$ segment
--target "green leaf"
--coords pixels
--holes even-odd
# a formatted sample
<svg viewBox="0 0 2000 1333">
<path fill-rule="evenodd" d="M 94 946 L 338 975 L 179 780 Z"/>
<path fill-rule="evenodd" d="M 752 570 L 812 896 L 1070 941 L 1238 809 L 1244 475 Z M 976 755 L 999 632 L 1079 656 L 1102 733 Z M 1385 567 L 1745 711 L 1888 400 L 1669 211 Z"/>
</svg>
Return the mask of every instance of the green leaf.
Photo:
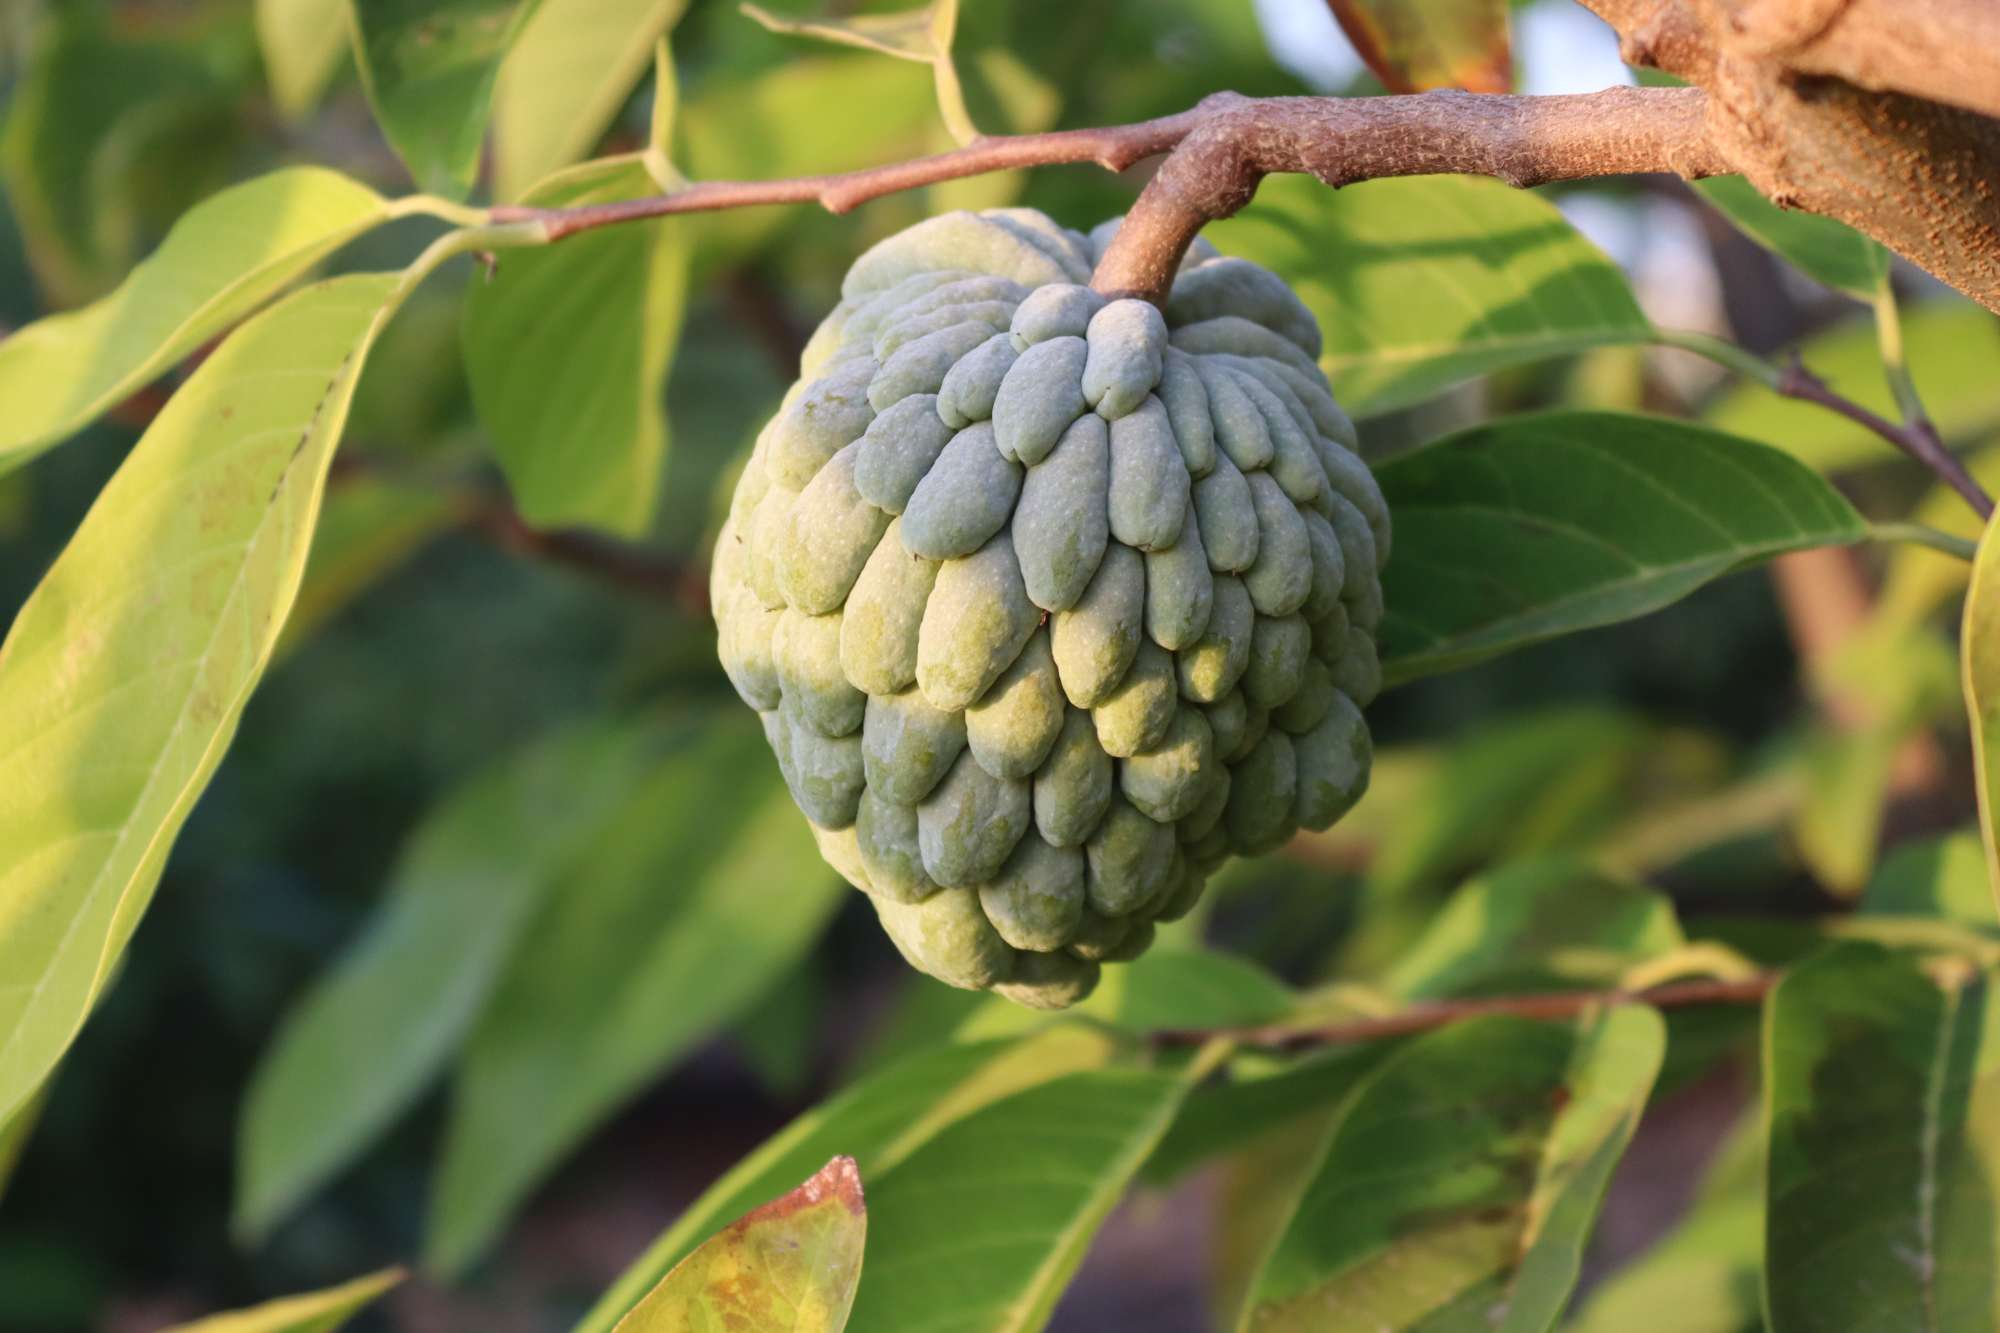
<svg viewBox="0 0 2000 1333">
<path fill-rule="evenodd" d="M 1146 1163 L 1142 1175 L 1147 1184 L 1168 1185 L 1191 1168 L 1286 1125 L 1331 1112 L 1394 1046 L 1391 1042 L 1374 1042 L 1320 1051 L 1307 1056 L 1274 1064 L 1267 1057 L 1243 1056 L 1232 1062 L 1226 1079 L 1200 1087 L 1191 1094 L 1165 1136 Z"/>
<path fill-rule="evenodd" d="M 1979 836 L 1969 830 L 1905 843 L 1885 858 L 1856 904 L 1858 913 L 1873 915 L 1935 917 L 1989 930 L 1996 928 L 1994 896 L 1988 884 L 1985 859 Z"/>
<path fill-rule="evenodd" d="M 854 1312 L 854 1327 L 884 1333 L 922 1329 L 929 1333 L 1021 1333 L 1042 1328 L 1097 1229 L 1165 1132 L 1182 1100 L 1211 1065 L 1202 1055 L 1173 1070 L 1116 1068 L 1069 1074 L 999 1100 L 941 1130 L 895 1168 L 870 1179 L 870 1253 Z"/>
<path fill-rule="evenodd" d="M 1491 180 L 1446 175 L 1380 180 L 1333 191 L 1306 176 L 1273 176 L 1261 183 L 1255 203 L 1235 217 L 1209 226 L 1205 233 L 1223 252 L 1262 263 L 1287 280 L 1316 317 L 1326 340 L 1321 362 L 1346 410 L 1363 417 L 1419 402 L 1461 381 L 1501 368 L 1600 346 L 1649 341 L 1653 334 L 1620 271 L 1544 198 Z"/>
<path fill-rule="evenodd" d="M 746 1214 L 688 1256 L 617 1326 L 621 1333 L 695 1333 L 738 1328 L 766 1333 L 839 1333 L 846 1325 L 861 1274 L 867 1219 L 860 1178 L 853 1158 L 840 1155 L 794 1190 Z"/>
<path fill-rule="evenodd" d="M 0 138 L 0 175 L 35 274 L 55 304 L 76 305 L 110 288 L 144 243 L 196 200 L 226 181 L 241 130 L 234 109 L 235 91 L 197 49 L 155 36 L 109 36 L 85 17 L 52 15 L 11 97 Z"/>
<path fill-rule="evenodd" d="M 518 951 L 468 1043 L 455 1085 L 428 1246 L 430 1262 L 441 1270 L 457 1269 L 486 1246 L 532 1187 L 576 1144 L 671 1063 L 739 1016 L 810 947 L 841 900 L 843 888 L 826 866 L 776 774 L 757 726 L 733 708 L 720 714 L 635 790 L 589 853 L 566 875 L 528 927 L 535 946 Z"/>
<path fill-rule="evenodd" d="M 308 991 L 282 1025 L 251 1080 L 239 1142 L 236 1225 L 239 1233 L 260 1236 L 371 1143 L 444 1069 L 490 996 L 529 922 L 564 870 L 604 831 L 664 744 L 660 726 L 598 720 L 557 731 L 469 779 L 429 813 L 399 857 L 385 899 L 362 938 Z"/>
<path fill-rule="evenodd" d="M 379 125 L 421 188 L 454 197 L 463 196 L 475 179 L 493 92 L 500 66 L 537 7 L 538 0 L 351 0 L 356 52 L 362 80 Z"/>
<path fill-rule="evenodd" d="M 2000 321 L 1982 307 L 1946 297 L 1916 304 L 1902 312 L 1905 356 L 1928 412 L 1947 442 L 1978 442 L 2000 424 L 2000 385 L 1996 385 L 1992 367 L 2000 360 Z M 1886 463 L 1901 458 L 1893 446 L 1868 429 L 1813 404 L 1783 397 L 1757 383 L 1745 379 L 1718 397 L 1702 414 L 1707 425 L 1781 448 L 1821 472 Z M 1806 342 L 1798 349 L 1804 364 L 1827 381 L 1835 391 L 1891 420 L 1901 417 L 1886 381 L 1872 318 L 1850 321 Z"/>
<path fill-rule="evenodd" d="M 4 1199 L 6 1188 L 25 1151 L 46 1102 L 46 1085 L 43 1089 L 0 1121 L 0 1199 Z"/>
<path fill-rule="evenodd" d="M 155 253 L 131 272 L 116 291 L 84 309 L 44 318 L 0 342 L 0 400 L 8 405 L 0 420 L 0 474 L 75 431 L 235 322 L 352 237 L 392 216 L 395 208 L 372 191 L 338 173 L 318 168 L 290 168 L 235 186 L 202 203 L 182 218 Z"/>
<path fill-rule="evenodd" d="M 409 484 L 388 476 L 364 474 L 349 477 L 330 490 L 323 507 L 302 586 L 281 637 L 277 655 L 285 657 L 366 590 L 464 517 L 464 500 L 439 487 Z"/>
<path fill-rule="evenodd" d="M 1574 1288 L 1583 1248 L 1612 1169 L 1628 1143 L 1661 1062 L 1665 1028 L 1656 1012 L 1640 1006 L 1621 1006 L 1571 1023 L 1542 1023 L 1506 1016 L 1482 1017 L 1428 1033 L 1389 1058 L 1351 1098 L 1285 1232 L 1260 1273 L 1241 1328 L 1332 1333 L 1480 1327 L 1510 1333 L 1550 1328 Z"/>
<path fill-rule="evenodd" d="M 1460 88 L 1477 93 L 1506 93 L 1512 89 L 1513 71 L 1507 0 L 1329 0 L 1330 8 L 1359 55 L 1389 92 L 1412 93 L 1439 88 Z"/>
<path fill-rule="evenodd" d="M 493 103 L 495 197 L 508 201 L 522 197 L 537 180 L 589 156 L 652 61 L 655 44 L 675 25 L 687 7 L 687 0 L 542 0 L 501 67 Z"/>
<path fill-rule="evenodd" d="M 313 1294 L 282 1298 L 246 1310 L 213 1316 L 166 1330 L 162 1333 L 333 1333 L 375 1298 L 404 1280 L 401 1270 L 391 1269 Z"/>
<path fill-rule="evenodd" d="M 1217 951 L 1160 946 L 1128 965 L 1106 970 L 1093 995 L 1068 1012 L 1071 1016 L 1091 1018 L 1128 1031 L 1145 1033 L 1165 1029 L 1196 1029 L 1248 1026 L 1277 1021 L 1296 1007 L 1298 995 L 1266 970 L 1248 959 Z M 997 997 L 988 997 L 956 1028 L 956 1039 L 965 1040 L 1030 1030 L 1046 1024 L 1049 1016 Z"/>
<path fill-rule="evenodd" d="M 1867 533 L 1864 521 L 1824 480 L 1778 451 L 1685 423 L 1623 414 L 1554 413 L 1507 419 L 1465 431 L 1388 461 L 1377 473 L 1396 519 L 1396 546 L 1385 576 L 1384 669 L 1394 682 L 1460 667 L 1526 644 L 1647 614 L 1734 569 L 1786 551 L 1857 541 Z"/>
<path fill-rule="evenodd" d="M 1806 212 L 1782 209 L 1768 200 L 1741 175 L 1710 177 L 1694 183 L 1697 190 L 1737 227 L 1761 245 L 1783 257 L 1817 280 L 1865 302 L 1872 301 L 1880 283 L 1887 280 L 1889 268 L 1888 252 L 1881 245 L 1836 220 Z"/>
<path fill-rule="evenodd" d="M 1505 866 L 1469 883 L 1452 897 L 1425 933 L 1383 978 L 1387 989 L 1409 1001 L 1612 982 L 1629 966 L 1686 943 L 1670 903 L 1658 894 L 1560 857 Z"/>
<path fill-rule="evenodd" d="M 553 247 L 505 254 L 492 281 L 475 285 L 464 306 L 463 345 L 473 400 L 525 519 L 535 526 L 591 525 L 632 536 L 646 531 L 654 513 L 667 445 L 664 390 L 685 311 L 691 249 L 689 231 L 670 221 L 619 226 L 579 235 Z M 539 194 L 535 203 L 578 203 L 651 194 L 652 181 L 635 161 L 587 191 Z"/>
<path fill-rule="evenodd" d="M 1116 1053 L 1112 1040 L 1104 1035 L 1066 1022 L 1030 1038 L 945 1045 L 922 1051 L 887 1066 L 795 1120 L 716 1181 L 620 1278 L 581 1322 L 575 1333 L 604 1333 L 712 1228 L 779 1190 L 833 1153 L 851 1153 L 865 1179 L 876 1180 L 946 1127 L 988 1105 L 1065 1074 L 1102 1067 Z"/>
<path fill-rule="evenodd" d="M 1970 722 L 1981 839 L 1986 853 L 1989 886 L 1996 900 L 2000 902 L 2000 810 L 1995 803 L 2000 800 L 2000 535 L 2000 522 L 1989 520 L 1975 559 L 1971 583 L 1964 602 L 1961 631 L 1962 686 Z"/>
<path fill-rule="evenodd" d="M 0 927 L 0 1116 L 11 1112 L 40 1084 L 74 1038 L 152 895 L 171 843 L 229 744 L 298 589 L 329 463 L 368 347 L 404 288 L 399 274 L 355 274 L 308 287 L 249 322 L 223 343 L 166 406 L 103 491 L 64 552 L 19 613 L 0 653 L 0 791 L 0 898 L 12 905 Z"/>
<path fill-rule="evenodd" d="M 929 65 L 933 70 L 940 112 L 952 136 L 961 144 L 970 144 L 980 133 L 970 118 L 952 56 L 959 7 L 958 0 L 933 0 L 929 3 L 903 11 L 814 20 L 790 20 L 775 15 L 754 3 L 742 3 L 741 11 L 770 31 L 820 39 Z"/>
<path fill-rule="evenodd" d="M 350 43 L 346 0 L 255 0 L 255 19 L 258 41 L 274 103 L 287 119 L 301 119 L 314 107 L 337 71 Z"/>
<path fill-rule="evenodd" d="M 1914 959 L 1868 944 L 1842 942 L 1798 966 L 1781 981 L 1767 1003 L 1764 1051 L 1768 1149 L 1765 1299 L 1772 1333 L 1855 1326 L 1858 1319 L 1883 1329 L 1970 1329 L 2000 1326 L 2000 1299 L 1991 1277 L 2000 1255 L 1993 1224 L 1995 1147 L 2000 1138 L 2000 1015 L 1986 978 L 1959 975 L 1940 985 Z"/>
<path fill-rule="evenodd" d="M 1764 1233 L 1761 1126 L 1747 1120 L 1742 1129 L 1755 1129 L 1755 1135 L 1737 1131 L 1718 1152 L 1688 1213 L 1657 1244 L 1597 1285 L 1576 1317 L 1563 1327 L 1572 1333 L 1764 1333 L 1760 1289 Z"/>
</svg>

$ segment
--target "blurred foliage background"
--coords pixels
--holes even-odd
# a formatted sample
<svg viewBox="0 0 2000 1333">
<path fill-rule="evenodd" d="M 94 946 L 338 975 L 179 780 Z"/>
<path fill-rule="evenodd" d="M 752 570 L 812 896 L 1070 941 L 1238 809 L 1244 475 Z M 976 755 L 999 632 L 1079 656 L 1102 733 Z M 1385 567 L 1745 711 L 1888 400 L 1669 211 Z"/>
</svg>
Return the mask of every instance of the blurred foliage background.
<svg viewBox="0 0 2000 1333">
<path fill-rule="evenodd" d="M 370 363 L 288 644 L 178 846 L 121 977 L 62 1070 L 0 1210 L 0 1328 L 137 1330 L 419 1256 L 448 1097 L 435 1087 L 349 1170 L 254 1245 L 230 1234 L 244 1094 L 283 1014 L 365 928 L 409 838 L 453 791 L 579 721 L 735 708 L 705 619 L 676 579 L 606 581 L 526 537 L 487 458 L 460 364 L 459 288 L 483 280 L 468 263 L 423 290 Z M 1862 556 L 1886 590 L 1863 628 L 1812 654 L 1813 576 L 1735 576 L 1656 616 L 1392 691 L 1370 711 L 1380 753 L 1376 792 L 1331 835 L 1230 875 L 1199 929 L 1292 982 L 1380 977 L 1453 887 L 1486 864 L 1543 851 L 1608 847 L 1670 888 L 1683 915 L 1749 952 L 1781 950 L 1786 921 L 1860 888 L 1879 847 L 1963 822 L 1973 802 L 1938 611 L 1956 576 L 1932 556 Z M 343 58 L 321 101 L 295 116 L 273 102 L 248 0 L 13 0 L 0 16 L 0 327 L 101 295 L 202 195 L 282 162 L 326 162 L 391 193 L 410 188 Z M 561 1327 L 718 1173 L 846 1075 L 951 1024 L 971 1003 L 905 970 L 857 895 L 843 897 L 819 937 L 753 999 L 660 1056 L 459 1282 L 414 1281 L 356 1328 L 513 1330 Z M 645 550 L 698 576 L 724 484 L 793 373 L 798 350 L 851 258 L 873 240 L 941 207 L 1023 201 L 1079 227 L 1123 209 L 1137 186 L 1086 167 L 972 180 L 877 202 L 843 219 L 796 207 L 675 221 L 692 253 L 684 329 L 666 390 L 668 442 Z M 1379 91 L 1316 0 L 972 0 L 957 45 L 975 122 L 1014 131 L 1123 122 L 1186 108 L 1208 92 Z M 725 4 L 696 0 L 674 34 L 683 169 L 696 178 L 784 176 L 893 160 L 947 145 L 925 69 L 774 35 Z M 1864 306 L 1773 258 L 1681 184 L 1644 181 L 1555 192 L 1567 215 L 1626 269 L 1649 316 L 1771 352 L 1795 346 L 1848 393 L 1884 400 Z M 1561 404 L 1702 415 L 1835 469 L 1864 512 L 1896 515 L 1925 500 L 1926 480 L 1882 447 L 1671 350 L 1617 347 L 1489 376 L 1363 426 L 1376 457 L 1501 412 Z M 1227 1217 L 1237 1178 L 1209 1172 L 1121 1209 L 1056 1317 L 1057 1329 L 1194 1329 L 1230 1270 Z M 1677 1015 L 1673 1060 L 1687 1065 L 1617 1180 L 1590 1273 L 1630 1256 L 1673 1219 L 1743 1101 L 1753 1014 Z M 145 393 L 66 448 L 0 478 L 0 605 L 12 616 L 147 419 Z M 1954 444 L 1984 445 L 2000 420 L 1994 320 L 1909 273 L 1898 273 L 1918 384 Z M 1576 91 L 1627 78 L 1610 35 L 1568 0 L 1516 8 L 1517 87 Z M 335 269 L 391 263 L 413 252 L 427 225 L 408 221 L 348 247 Z M 644 86 L 616 116 L 606 150 L 643 147 L 652 99 Z M 718 766 L 648 790 L 662 802 L 701 802 L 730 772 Z M 678 883 L 672 856 L 651 866 L 664 914 Z M 1860 695 L 1875 709 L 1858 729 L 1828 702 Z M 1885 828 L 1852 816 L 1888 795 Z M 1970 528 L 1930 500 L 1934 522 Z"/>
</svg>

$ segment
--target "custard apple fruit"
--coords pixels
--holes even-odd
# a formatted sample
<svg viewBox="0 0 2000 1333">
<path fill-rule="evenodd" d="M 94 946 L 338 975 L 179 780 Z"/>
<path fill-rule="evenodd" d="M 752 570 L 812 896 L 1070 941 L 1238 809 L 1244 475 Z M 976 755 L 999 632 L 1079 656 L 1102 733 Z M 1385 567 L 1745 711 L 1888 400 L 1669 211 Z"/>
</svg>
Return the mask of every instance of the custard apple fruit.
<svg viewBox="0 0 2000 1333">
<path fill-rule="evenodd" d="M 718 539 L 710 585 L 722 663 L 739 693 L 759 714 L 785 780 L 830 865 L 869 896 L 888 934 L 913 965 L 945 982 L 1052 1009 L 1075 1003 L 1095 986 L 1101 964 L 1138 957 L 1160 923 L 1186 914 L 1223 859 L 1275 849 L 1300 828 L 1326 829 L 1364 792 L 1373 752 L 1361 711 L 1381 684 L 1375 637 L 1391 530 L 1383 498 L 1317 365 L 1321 334 L 1308 311 L 1276 275 L 1197 241 L 1165 304 L 1105 299 L 1087 285 L 1117 220 L 1086 237 L 1028 209 L 939 215 L 880 242 L 854 263 L 777 416 L 761 431 Z"/>
</svg>

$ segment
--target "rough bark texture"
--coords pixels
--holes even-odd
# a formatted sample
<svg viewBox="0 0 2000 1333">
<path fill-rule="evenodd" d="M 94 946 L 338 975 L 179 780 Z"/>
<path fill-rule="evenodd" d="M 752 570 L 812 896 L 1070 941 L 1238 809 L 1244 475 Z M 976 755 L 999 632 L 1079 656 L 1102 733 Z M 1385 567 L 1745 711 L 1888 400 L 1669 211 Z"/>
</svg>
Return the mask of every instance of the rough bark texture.
<svg viewBox="0 0 2000 1333">
<path fill-rule="evenodd" d="M 1374 178 L 1442 173 L 1484 174 L 1523 187 L 1559 180 L 1647 172 L 1671 172 L 1691 178 L 1734 169 L 1709 141 L 1704 117 L 1705 95 L 1696 89 L 1613 89 L 1577 96 L 1491 96 L 1449 91 L 1386 98 L 1279 98 L 1209 103 L 1214 109 L 1164 162 L 1139 199 L 1099 267 L 1092 284 L 1105 294 L 1158 296 L 1165 291 L 1187 245 L 1206 222 L 1232 214 L 1248 202 L 1264 174 L 1305 172 L 1334 187 Z"/>
<path fill-rule="evenodd" d="M 1662 68 L 1707 90 L 1707 136 L 1715 149 L 1773 201 L 1846 221 L 1987 306 L 2000 311 L 2000 121 L 1966 108 L 2000 106 L 2000 0 L 1585 0 L 1620 32 L 1627 60 Z"/>
</svg>

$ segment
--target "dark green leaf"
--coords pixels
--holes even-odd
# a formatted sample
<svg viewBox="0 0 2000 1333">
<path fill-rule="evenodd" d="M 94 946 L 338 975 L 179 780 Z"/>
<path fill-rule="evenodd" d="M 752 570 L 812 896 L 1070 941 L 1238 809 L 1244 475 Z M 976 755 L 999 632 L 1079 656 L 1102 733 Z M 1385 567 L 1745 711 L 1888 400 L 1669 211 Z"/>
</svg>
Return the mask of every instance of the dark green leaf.
<svg viewBox="0 0 2000 1333">
<path fill-rule="evenodd" d="M 1740 175 L 1712 177 L 1695 183 L 1695 188 L 1747 235 L 1788 260 L 1815 279 L 1864 301 L 1871 301 L 1889 272 L 1888 252 L 1876 242 L 1833 219 L 1801 211 L 1780 209 Z"/>
<path fill-rule="evenodd" d="M 2000 1257 L 1991 1169 L 2000 1129 L 2000 1020 L 1987 979 L 1970 975 L 1935 981 L 1914 958 L 1860 943 L 1842 943 L 1788 973 L 1768 1001 L 1764 1051 L 1768 1134 L 1766 1307 L 1773 1333 L 1865 1326 L 1886 1329 L 1982 1329 L 2000 1326 L 2000 1292 L 1992 1278 Z"/>
<path fill-rule="evenodd" d="M 1394 1046 L 1390 1042 L 1337 1048 L 1282 1062 L 1250 1054 L 1233 1061 L 1227 1077 L 1197 1089 L 1190 1097 L 1143 1169 L 1143 1178 L 1151 1184 L 1168 1184 L 1193 1167 L 1274 1130 L 1312 1116 L 1330 1113 Z"/>
<path fill-rule="evenodd" d="M 1661 1061 L 1665 1036 L 1659 1015 L 1641 1006 L 1622 1006 L 1570 1023 L 1539 1023 L 1504 1015 L 1475 1019 L 1419 1037 L 1385 1062 L 1351 1098 L 1285 1232 L 1260 1273 L 1241 1327 L 1255 1330 L 1376 1333 L 1470 1327 L 1518 1333 L 1549 1328 L 1568 1301 L 1603 1190 L 1634 1129 Z"/>
<path fill-rule="evenodd" d="M 678 1058 L 738 1016 L 812 945 L 843 893 L 776 775 L 757 726 L 735 709 L 717 715 L 698 739 L 675 753 L 633 792 L 594 850 L 567 872 L 528 929 L 535 947 L 518 951 L 469 1041 L 455 1085 L 445 1153 L 438 1173 L 429 1252 L 435 1266 L 455 1270 L 485 1247 L 531 1188 L 610 1113 Z"/>
<path fill-rule="evenodd" d="M 1390 460 L 1378 472 L 1396 521 L 1396 547 L 1385 576 L 1384 675 L 1396 681 L 1460 667 L 1529 643 L 1646 614 L 1735 569 L 1782 552 L 1859 540 L 1867 527 L 1850 505 L 1821 478 L 1778 451 L 1685 423 L 1623 414 L 1556 413 L 1508 419 L 1468 430 Z"/>
<path fill-rule="evenodd" d="M 658 725 L 604 721 L 570 727 L 535 743 L 467 781 L 428 816 L 401 855 L 383 903 L 362 939 L 307 992 L 280 1029 L 250 1085 L 239 1145 L 236 1226 L 241 1233 L 261 1235 L 366 1147 L 442 1072 L 490 996 L 529 922 L 562 873 L 602 834 L 666 741 Z"/>
<path fill-rule="evenodd" d="M 574 237 L 554 247 L 507 253 L 491 281 L 475 285 L 465 304 L 463 343 L 473 400 L 525 518 L 536 526 L 592 525 L 631 536 L 645 531 L 654 513 L 667 445 L 664 390 L 683 316 L 688 284 L 689 233 L 674 221 L 608 228 Z M 635 161 L 583 191 L 545 191 L 535 203 L 593 202 L 652 193 L 655 187 Z"/>
<path fill-rule="evenodd" d="M 494 86 L 502 62 L 536 8 L 539 0 L 351 0 L 358 62 L 365 87 L 383 131 L 421 188 L 454 197 L 463 196 L 475 179 Z"/>
<path fill-rule="evenodd" d="M 1488 180 L 1453 175 L 1370 181 L 1337 191 L 1305 176 L 1274 176 L 1263 181 L 1253 206 L 1205 231 L 1221 250 L 1270 267 L 1291 284 L 1319 321 L 1326 343 L 1321 362 L 1346 410 L 1364 416 L 1419 402 L 1458 382 L 1504 367 L 1601 346 L 1648 341 L 1653 334 L 1619 270 L 1542 197 Z"/>
</svg>

